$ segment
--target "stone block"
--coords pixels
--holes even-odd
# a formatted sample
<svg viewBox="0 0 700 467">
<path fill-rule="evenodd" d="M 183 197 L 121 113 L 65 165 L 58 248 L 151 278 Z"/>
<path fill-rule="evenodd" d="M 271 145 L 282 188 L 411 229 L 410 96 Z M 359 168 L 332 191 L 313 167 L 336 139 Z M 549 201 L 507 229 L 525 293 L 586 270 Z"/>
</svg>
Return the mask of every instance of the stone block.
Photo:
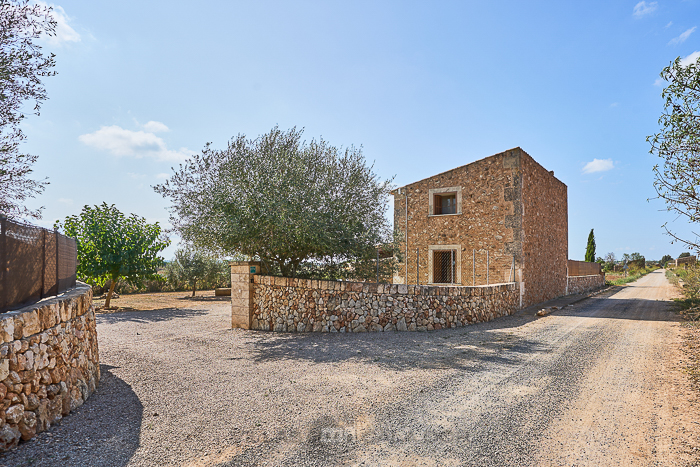
<svg viewBox="0 0 700 467">
<path fill-rule="evenodd" d="M 15 325 L 14 325 L 15 321 L 13 317 L 7 317 L 0 320 L 0 336 L 3 342 L 8 343 L 14 341 Z"/>
</svg>

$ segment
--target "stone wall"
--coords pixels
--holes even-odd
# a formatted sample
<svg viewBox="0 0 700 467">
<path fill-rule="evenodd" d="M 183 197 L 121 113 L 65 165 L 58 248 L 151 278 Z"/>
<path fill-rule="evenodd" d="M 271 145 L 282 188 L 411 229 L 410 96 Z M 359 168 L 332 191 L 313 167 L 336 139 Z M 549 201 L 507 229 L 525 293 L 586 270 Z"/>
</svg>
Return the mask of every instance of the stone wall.
<svg viewBox="0 0 700 467">
<path fill-rule="evenodd" d="M 7 450 L 45 430 L 82 404 L 95 389 L 100 377 L 95 316 L 92 301 L 92 288 L 79 282 L 77 287 L 61 295 L 18 310 L 0 314 L 0 451 Z"/>
<path fill-rule="evenodd" d="M 543 302 L 566 294 L 568 251 L 568 223 L 567 186 L 554 177 L 554 173 L 548 171 L 523 151 L 521 151 L 520 166 L 522 173 L 522 209 L 523 213 L 522 230 L 523 283 L 522 288 L 523 298 L 522 303 L 523 307 Z"/>
<path fill-rule="evenodd" d="M 597 275 L 575 276 L 568 276 L 567 290 L 568 294 L 586 293 L 600 288 L 605 285 L 605 276 L 601 274 L 595 274 Z"/>
<path fill-rule="evenodd" d="M 454 283 L 462 286 L 487 285 L 487 250 L 489 254 L 489 283 L 513 282 L 518 277 L 521 259 L 520 211 L 516 205 L 520 202 L 519 190 L 514 194 L 514 186 L 519 183 L 518 164 L 512 163 L 518 156 L 519 149 L 504 152 L 442 173 L 411 184 L 394 191 L 394 228 L 403 238 L 401 250 L 407 258 L 401 265 L 393 283 L 429 284 L 432 276 L 430 250 L 442 246 L 457 250 L 457 276 Z M 458 200 L 458 212 L 454 214 L 434 215 L 431 210 L 433 191 L 457 188 Z M 515 257 L 516 272 L 512 276 L 511 269 Z M 507 222 L 515 215 L 517 223 Z M 418 248 L 418 268 L 415 254 Z"/>
<path fill-rule="evenodd" d="M 253 304 L 251 322 L 251 329 L 296 332 L 312 332 L 422 331 L 463 326 L 511 314 L 518 307 L 519 293 L 514 283 L 472 287 L 448 286 L 415 286 L 351 282 L 340 282 L 297 279 L 255 275 L 253 279 Z"/>
</svg>

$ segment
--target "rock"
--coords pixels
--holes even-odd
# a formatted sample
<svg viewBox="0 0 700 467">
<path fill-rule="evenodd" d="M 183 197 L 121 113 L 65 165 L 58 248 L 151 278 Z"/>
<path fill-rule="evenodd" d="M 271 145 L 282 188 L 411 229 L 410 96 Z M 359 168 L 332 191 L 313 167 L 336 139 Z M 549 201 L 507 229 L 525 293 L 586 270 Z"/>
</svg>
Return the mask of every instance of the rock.
<svg viewBox="0 0 700 467">
<path fill-rule="evenodd" d="M 401 319 L 397 321 L 396 325 L 396 329 L 399 331 L 407 331 L 407 327 L 406 323 L 405 318 L 402 317 Z"/>
<path fill-rule="evenodd" d="M 6 410 L 6 420 L 8 423 L 15 424 L 19 423 L 22 419 L 24 415 L 24 408 L 22 404 L 17 404 L 12 406 Z"/>
<path fill-rule="evenodd" d="M 5 358 L 3 358 L 0 362 L 0 381 L 2 381 L 6 379 L 9 375 L 10 371 L 9 366 L 9 359 Z"/>
<path fill-rule="evenodd" d="M 39 405 L 39 399 L 37 395 L 35 394 L 30 394 L 26 396 L 27 400 L 25 408 L 31 411 L 36 409 Z"/>
<path fill-rule="evenodd" d="M 16 447 L 21 437 L 20 431 L 15 427 L 8 425 L 4 425 L 0 430 L 0 451 L 6 451 L 15 447 Z"/>
<path fill-rule="evenodd" d="M 31 411 L 26 411 L 23 418 L 20 422 L 18 426 L 22 439 L 26 441 L 32 438 L 36 435 L 37 417 L 35 413 Z"/>
<path fill-rule="evenodd" d="M 363 332 L 367 332 L 367 330 L 363 325 L 359 325 L 353 329 L 353 332 L 358 333 Z"/>
</svg>

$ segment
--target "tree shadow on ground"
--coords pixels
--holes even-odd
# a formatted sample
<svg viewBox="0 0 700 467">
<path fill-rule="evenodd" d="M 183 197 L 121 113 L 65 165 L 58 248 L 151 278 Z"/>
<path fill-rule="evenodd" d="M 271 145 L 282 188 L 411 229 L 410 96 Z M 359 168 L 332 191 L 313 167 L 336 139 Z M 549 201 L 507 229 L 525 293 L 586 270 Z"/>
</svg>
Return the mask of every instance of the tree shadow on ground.
<svg viewBox="0 0 700 467">
<path fill-rule="evenodd" d="M 41 466 L 83 467 L 88 466 L 103 467 L 118 467 L 127 465 L 140 444 L 140 434 L 143 415 L 143 406 L 131 387 L 111 372 L 114 367 L 100 364 L 101 377 L 99 386 L 83 405 L 67 416 L 57 425 L 50 427 L 48 431 L 41 433 L 31 440 L 21 444 L 14 450 L 0 456 L 0 466 L 6 467 Z"/>
<path fill-rule="evenodd" d="M 527 355 L 547 351 L 551 347 L 547 343 L 515 336 L 507 329 L 521 326 L 535 319 L 531 316 L 500 318 L 490 322 L 477 324 L 465 327 L 426 332 L 389 332 L 349 334 L 329 333 L 270 333 L 260 331 L 250 336 L 253 340 L 253 359 L 258 362 L 267 362 L 287 360 L 304 360 L 316 363 L 341 363 L 345 361 L 364 361 L 395 371 L 419 369 L 457 369 L 463 371 L 478 371 L 486 365 L 499 364 L 515 364 Z"/>
<path fill-rule="evenodd" d="M 106 323 L 111 324 L 128 321 L 143 323 L 151 323 L 165 321 L 180 318 L 193 318 L 207 314 L 211 310 L 203 309 L 173 308 L 163 308 L 151 310 L 128 310 L 111 313 L 96 313 L 96 319 L 98 324 Z"/>
</svg>

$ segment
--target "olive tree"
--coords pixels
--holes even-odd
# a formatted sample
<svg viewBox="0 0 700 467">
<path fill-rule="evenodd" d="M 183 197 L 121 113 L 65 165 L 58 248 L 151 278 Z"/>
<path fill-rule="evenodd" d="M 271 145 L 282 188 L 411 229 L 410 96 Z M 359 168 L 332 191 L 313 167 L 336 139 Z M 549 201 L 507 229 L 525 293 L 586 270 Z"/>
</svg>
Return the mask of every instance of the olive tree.
<svg viewBox="0 0 700 467">
<path fill-rule="evenodd" d="M 323 265 L 326 271 L 336 269 L 339 264 L 345 264 L 343 270 L 365 271 L 359 265 L 376 256 L 377 244 L 391 243 L 392 230 L 386 217 L 391 181 L 381 181 L 366 163 L 361 150 L 352 146 L 340 150 L 322 139 L 302 142 L 303 130 L 291 129 L 285 132 L 275 127 L 268 133 L 252 140 L 241 134 L 230 140 L 226 149 L 214 149 L 208 143 L 202 152 L 180 166 L 167 182 L 153 188 L 172 202 L 171 223 L 182 238 L 198 247 L 232 256 L 240 255 L 261 260 L 264 272 L 296 277 L 301 269 Z"/>
<path fill-rule="evenodd" d="M 57 222 L 56 228 L 64 230 L 65 234 L 76 238 L 78 259 L 77 276 L 93 285 L 104 286 L 107 281 L 111 281 L 104 308 L 109 308 L 112 295 L 118 282 L 122 280 L 135 286 L 142 286 L 144 279 L 158 279 L 157 268 L 165 263 L 158 254 L 169 245 L 169 240 L 165 238 L 158 223 L 148 224 L 144 218 L 131 214 L 128 218 L 112 205 L 102 204 L 98 206 L 84 206 L 80 214 L 67 217 L 63 224 Z"/>
<path fill-rule="evenodd" d="M 47 97 L 41 78 L 55 74 L 52 70 L 55 64 L 53 53 L 45 56 L 36 41 L 42 34 L 55 35 L 56 21 L 51 15 L 51 8 L 44 5 L 20 1 L 0 0 L 0 212 L 11 218 L 24 216 L 39 218 L 42 210 L 29 210 L 24 205 L 25 200 L 42 192 L 47 181 L 31 179 L 32 167 L 38 156 L 19 153 L 19 145 L 26 138 L 19 125 L 28 112 L 39 115 L 40 105 Z"/>
<path fill-rule="evenodd" d="M 177 288 L 180 284 L 186 284 L 191 288 L 193 297 L 195 296 L 198 284 L 202 286 L 215 284 L 222 274 L 226 274 L 226 269 L 222 268 L 223 263 L 198 250 L 186 247 L 177 250 L 172 261 L 169 262 L 166 267 L 166 279 Z M 230 274 L 230 268 L 227 273 Z"/>
<path fill-rule="evenodd" d="M 653 170 L 655 175 L 654 186 L 659 198 L 665 201 L 668 210 L 688 219 L 693 224 L 700 220 L 700 152 L 700 57 L 696 63 L 685 64 L 679 57 L 663 70 L 660 76 L 669 84 L 663 89 L 664 110 L 658 122 L 661 127 L 659 132 L 646 138 L 651 145 L 650 152 L 662 159 L 661 163 L 654 166 Z M 665 231 L 676 240 L 696 250 L 700 250 L 700 245 L 696 239 L 682 239 L 674 233 L 664 224 Z"/>
</svg>

